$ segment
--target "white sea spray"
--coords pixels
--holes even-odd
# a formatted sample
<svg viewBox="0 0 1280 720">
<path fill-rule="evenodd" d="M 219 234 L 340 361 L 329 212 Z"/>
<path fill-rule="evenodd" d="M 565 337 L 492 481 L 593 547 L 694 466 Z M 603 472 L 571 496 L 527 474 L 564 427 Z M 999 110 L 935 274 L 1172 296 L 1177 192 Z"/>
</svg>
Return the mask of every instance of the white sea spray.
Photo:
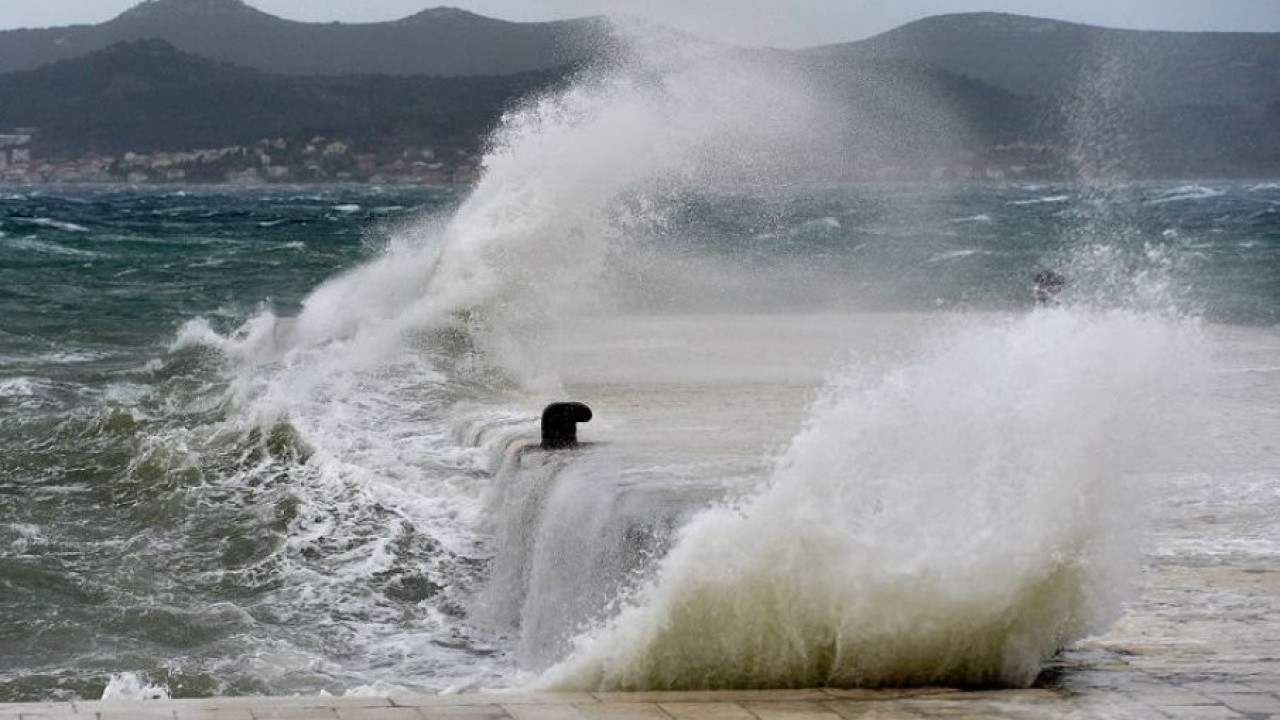
<svg viewBox="0 0 1280 720">
<path fill-rule="evenodd" d="M 1196 421 L 1191 404 L 1206 367 L 1206 348 L 1196 323 L 1133 313 L 1051 310 L 1001 324 L 968 326 L 942 337 L 920 360 L 874 378 L 852 370 L 834 379 L 781 460 L 769 486 L 744 504 L 711 508 L 687 525 L 650 586 L 610 623 L 578 639 L 575 654 L 537 680 L 537 686 L 560 689 L 661 689 L 829 686 L 858 687 L 943 684 L 1025 686 L 1035 678 L 1047 658 L 1077 639 L 1105 630 L 1114 619 L 1137 556 L 1135 514 L 1126 479 L 1150 453 L 1185 442 Z"/>
</svg>

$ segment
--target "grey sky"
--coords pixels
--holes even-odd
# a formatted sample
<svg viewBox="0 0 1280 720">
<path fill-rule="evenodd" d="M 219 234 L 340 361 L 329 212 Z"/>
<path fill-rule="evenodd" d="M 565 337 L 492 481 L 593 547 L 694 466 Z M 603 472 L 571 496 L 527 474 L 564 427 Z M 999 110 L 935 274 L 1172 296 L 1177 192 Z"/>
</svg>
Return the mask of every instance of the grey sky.
<svg viewBox="0 0 1280 720">
<path fill-rule="evenodd" d="M 1009 12 L 1117 27 L 1146 29 L 1280 32 L 1280 0 L 363 0 L 357 4 L 346 0 L 246 0 L 253 6 L 281 17 L 309 21 L 365 22 L 396 19 L 442 3 L 490 16 L 519 21 L 541 20 L 620 12 L 651 18 L 706 37 L 742 44 L 794 47 L 851 40 L 874 34 L 918 18 L 941 13 L 983 10 Z M 51 26 L 105 21 L 141 0 L 0 0 L 0 28 Z"/>
</svg>

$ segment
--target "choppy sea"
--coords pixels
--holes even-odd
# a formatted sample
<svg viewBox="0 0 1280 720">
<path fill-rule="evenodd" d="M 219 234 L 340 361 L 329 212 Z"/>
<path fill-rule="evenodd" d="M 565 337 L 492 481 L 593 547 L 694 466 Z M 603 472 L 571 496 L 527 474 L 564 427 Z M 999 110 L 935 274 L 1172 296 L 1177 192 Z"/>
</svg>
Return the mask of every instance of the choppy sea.
<svg viewBox="0 0 1280 720">
<path fill-rule="evenodd" d="M 897 592 L 935 598 L 925 617 L 971 612 L 959 557 L 1008 563 L 1047 541 L 1031 495 L 1088 511 L 1063 531 L 1108 536 L 1081 455 L 1124 455 L 1109 477 L 1143 457 L 1116 429 L 1177 433 L 1143 412 L 1187 414 L 1186 403 L 1206 402 L 1187 375 L 1215 355 L 1242 379 L 1272 396 L 1280 383 L 1280 185 L 1255 182 L 1139 183 L 1104 196 L 1078 185 L 854 185 L 697 191 L 666 197 L 660 221 L 627 226 L 625 237 L 590 260 L 594 277 L 551 299 L 539 289 L 574 258 L 490 248 L 454 260 L 445 251 L 484 191 L 409 188 L 0 188 L 0 701 L 95 697 L 117 692 L 201 695 L 501 687 L 534 680 L 578 643 L 582 657 L 611 646 L 592 668 L 557 669 L 544 682 L 626 687 L 673 684 L 637 646 L 679 658 L 681 678 L 700 662 L 722 663 L 719 685 L 793 683 L 796 671 L 743 662 L 751 649 L 716 647 L 715 661 L 671 637 L 672 626 L 753 623 L 803 583 L 790 573 L 823 578 L 821 611 L 789 621 L 818 633 L 908 620 L 883 616 Z M 664 380 L 647 375 L 644 387 L 609 380 L 592 362 L 627 363 L 655 372 L 645 352 L 684 346 L 708 333 L 724 339 L 665 357 L 689 404 L 737 394 L 737 423 L 778 400 L 763 389 L 718 389 L 717 367 L 780 368 L 805 343 L 840 347 L 861 368 L 884 344 L 874 328 L 953 328 L 947 337 L 850 378 L 827 360 L 801 372 L 812 392 L 776 446 L 758 445 L 763 470 L 687 462 L 671 477 L 767 488 L 728 511 L 706 487 L 687 495 L 683 511 L 628 509 L 669 520 L 646 561 L 611 561 L 643 576 L 585 611 L 553 592 L 531 592 L 533 544 L 551 542 L 502 525 L 536 522 L 544 504 L 494 503 L 498 466 L 476 426 L 527 430 L 532 400 L 563 393 L 565 351 L 539 352 L 557 326 L 595 322 L 591 337 L 622 350 L 604 361 L 587 356 L 606 419 L 609 404 L 643 406 Z M 1276 487 L 1274 440 L 1239 419 L 1231 473 Z M 719 543 L 753 547 L 718 606 L 707 576 Z M 872 685 L 899 666 L 865 658 L 844 674 L 818 642 L 828 678 Z M 1035 308 L 1030 278 L 1047 266 L 1071 278 L 1059 306 Z M 797 565 L 792 514 L 824 530 Z M 1093 580 L 1034 574 L 1060 593 L 1089 595 Z M 936 638 L 861 637 L 928 655 Z M 941 520 L 957 511 L 955 488 L 974 502 L 968 524 Z M 999 682 L 1001 669 L 930 668 Z M 660 433 L 643 460 L 657 477 L 664 452 Z M 1042 607 L 1027 622 L 1073 634 Z M 1266 533 L 1231 538 L 1237 552 Z M 520 624 L 542 622 L 536 643 Z"/>
</svg>

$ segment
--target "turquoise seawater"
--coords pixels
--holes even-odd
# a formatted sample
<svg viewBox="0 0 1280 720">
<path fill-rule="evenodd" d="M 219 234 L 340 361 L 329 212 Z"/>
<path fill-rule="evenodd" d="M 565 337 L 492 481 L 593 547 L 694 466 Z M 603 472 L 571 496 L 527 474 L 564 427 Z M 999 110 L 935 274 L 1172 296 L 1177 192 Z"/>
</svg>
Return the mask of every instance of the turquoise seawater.
<svg viewBox="0 0 1280 720">
<path fill-rule="evenodd" d="M 383 367 L 344 376 L 343 386 L 308 388 L 308 409 L 289 406 L 307 358 L 257 361 L 236 356 L 235 342 L 254 333 L 255 319 L 294 316 L 324 281 L 436 236 L 421 229 L 452 213 L 466 197 L 464 190 L 378 187 L 286 188 L 9 188 L 0 188 L 0 702 L 99 697 L 114 675 L 131 672 L 178 695 L 335 692 L 391 685 L 436 691 L 460 683 L 504 685 L 514 671 L 508 642 L 472 624 L 470 603 L 487 574 L 489 554 L 470 499 L 487 478 L 449 428 L 449 407 L 498 398 L 511 381 L 459 361 L 461 340 L 447 333 L 421 333 Z M 637 219 L 613 226 L 593 297 L 610 311 L 633 314 L 815 312 L 1017 312 L 1032 308 L 1031 275 L 1048 266 L 1068 275 L 1067 301 L 1107 303 L 1131 284 L 1106 275 L 1159 277 L 1159 303 L 1216 323 L 1266 327 L 1280 323 L 1280 184 L 1253 182 L 1145 183 L 1104 190 L 1070 185 L 860 185 L 626 195 L 611 201 L 611 216 Z M 441 281 L 412 275 L 368 311 L 395 305 L 407 287 Z M 386 446 L 352 429 L 384 429 Z"/>
</svg>

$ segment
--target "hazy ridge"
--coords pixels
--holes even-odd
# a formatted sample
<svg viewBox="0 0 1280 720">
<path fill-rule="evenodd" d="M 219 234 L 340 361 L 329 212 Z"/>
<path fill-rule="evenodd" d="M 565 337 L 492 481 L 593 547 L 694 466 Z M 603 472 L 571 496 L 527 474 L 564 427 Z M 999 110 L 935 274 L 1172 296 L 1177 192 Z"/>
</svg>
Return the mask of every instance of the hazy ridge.
<svg viewBox="0 0 1280 720">
<path fill-rule="evenodd" d="M 33 69 L 56 61 L 74 58 L 122 42 L 159 38 L 186 52 L 219 61 L 276 73 L 308 75 L 388 74 L 393 75 L 479 75 L 510 74 L 559 66 L 586 58 L 592 39 L 601 35 L 601 22 L 589 19 L 546 23 L 505 22 L 450 8 L 429 9 L 397 21 L 365 24 L 307 23 L 287 20 L 256 10 L 240 0 L 149 0 L 103 24 L 0 32 L 0 73 Z"/>
<path fill-rule="evenodd" d="M 368 179 L 405 148 L 429 147 L 458 155 L 475 155 L 502 112 L 529 94 L 557 83 L 614 46 L 608 23 L 597 18 L 550 23 L 512 23 L 447 8 L 430 9 L 397 21 L 370 24 L 304 23 L 280 19 L 235 0 L 150 0 L 101 25 L 0 32 L 0 129 L 33 128 L 32 155 L 55 161 L 96 154 L 172 151 L 285 138 L 294 149 L 315 135 L 339 139 L 359 152 L 382 157 L 362 174 L 347 162 L 346 179 Z M 973 13 L 923 19 L 867 40 L 795 51 L 743 50 L 752 61 L 784 63 L 836 101 L 832 124 L 876 129 L 878 154 L 854 156 L 860 177 L 1061 177 L 1072 149 L 1073 126 L 1104 97 L 1107 112 L 1129 128 L 1115 162 L 1132 176 L 1273 176 L 1280 171 L 1280 33 L 1181 33 L 1114 30 L 1005 14 Z M 964 133 L 945 132 L 922 107 L 938 109 L 964 126 Z M 322 179 L 298 174 L 296 168 L 276 179 Z M 219 165 L 210 174 L 182 179 L 220 180 Z"/>
</svg>

